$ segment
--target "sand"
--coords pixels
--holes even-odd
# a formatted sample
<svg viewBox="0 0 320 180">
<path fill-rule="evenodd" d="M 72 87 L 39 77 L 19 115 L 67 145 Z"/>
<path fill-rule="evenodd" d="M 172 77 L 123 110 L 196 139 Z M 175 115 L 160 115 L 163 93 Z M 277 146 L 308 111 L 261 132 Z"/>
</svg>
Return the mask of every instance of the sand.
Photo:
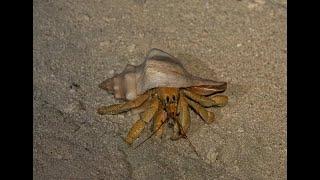
<svg viewBox="0 0 320 180">
<path fill-rule="evenodd" d="M 206 179 L 286 179 L 287 137 L 287 82 L 286 78 L 287 64 L 287 0 L 219 0 L 185 1 L 155 0 L 95 0 L 87 1 L 73 0 L 69 1 L 63 0 L 47 1 L 33 0 L 33 75 L 34 151 L 33 156 L 34 164 L 33 169 L 34 179 Z M 136 65 L 142 63 L 146 52 L 151 48 L 159 48 L 181 59 L 188 71 L 199 76 L 227 82 L 229 87 L 224 94 L 229 96 L 229 103 L 225 107 L 212 109 L 216 114 L 216 122 L 207 126 L 195 113 L 191 113 L 192 123 L 188 136 L 202 158 L 197 157 L 186 140 L 172 141 L 169 138 L 172 132 L 168 129 L 163 139 L 152 138 L 134 151 L 122 141 L 135 119 L 131 112 L 113 116 L 101 116 L 96 113 L 97 107 L 118 102 L 113 96 L 98 88 L 98 84 L 115 73 L 121 72 L 128 63 Z M 136 144 L 151 134 L 150 130 L 146 129 Z"/>
</svg>

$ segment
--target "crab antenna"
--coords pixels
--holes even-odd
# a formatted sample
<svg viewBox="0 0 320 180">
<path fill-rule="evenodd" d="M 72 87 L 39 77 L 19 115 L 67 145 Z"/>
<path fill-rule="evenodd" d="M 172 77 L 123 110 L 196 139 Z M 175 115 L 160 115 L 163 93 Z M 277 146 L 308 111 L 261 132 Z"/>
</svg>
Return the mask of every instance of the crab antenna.
<svg viewBox="0 0 320 180">
<path fill-rule="evenodd" d="M 148 140 L 163 126 L 168 120 L 169 118 L 166 119 L 166 120 L 162 122 L 160 126 L 147 138 L 136 146 L 134 149 L 136 149 L 137 148 Z"/>
<path fill-rule="evenodd" d="M 182 127 L 182 126 L 179 121 L 175 118 L 175 119 L 177 122 L 179 127 L 183 134 L 183 136 L 189 143 L 189 144 L 192 148 L 196 155 L 200 158 L 201 158 L 197 151 L 196 150 L 195 146 L 192 144 L 190 140 L 187 136 Z"/>
</svg>

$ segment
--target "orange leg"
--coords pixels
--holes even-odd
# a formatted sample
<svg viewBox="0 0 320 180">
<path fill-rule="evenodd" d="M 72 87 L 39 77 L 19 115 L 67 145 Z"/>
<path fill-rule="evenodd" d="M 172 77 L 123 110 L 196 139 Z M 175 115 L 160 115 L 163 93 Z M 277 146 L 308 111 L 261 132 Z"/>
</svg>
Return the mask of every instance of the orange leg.
<svg viewBox="0 0 320 180">
<path fill-rule="evenodd" d="M 126 103 L 110 105 L 111 106 L 103 106 L 99 108 L 98 107 L 97 113 L 101 115 L 110 114 L 118 114 L 140 106 L 149 98 L 149 93 L 146 93 L 138 97 L 134 100 L 126 102 Z"/>
<path fill-rule="evenodd" d="M 208 122 L 208 124 L 213 122 L 215 118 L 215 116 L 213 112 L 209 111 L 208 111 L 199 104 L 187 98 L 185 98 L 187 102 L 201 117 L 207 124 Z"/>
<path fill-rule="evenodd" d="M 176 123 L 175 121 L 173 132 L 173 136 L 171 138 L 172 140 L 176 140 L 180 138 L 185 136 L 189 129 L 190 125 L 190 114 L 188 104 L 186 101 L 186 99 L 183 94 L 184 93 L 180 93 L 180 95 L 178 107 L 179 119 L 176 119 Z M 178 121 L 180 122 L 177 122 Z"/>
<path fill-rule="evenodd" d="M 202 106 L 207 107 L 218 106 L 222 106 L 226 105 L 228 101 L 228 97 L 224 95 L 217 95 L 212 97 L 208 97 L 197 94 L 191 91 L 185 90 L 183 90 L 183 92 L 186 96 L 202 105 Z"/>
<path fill-rule="evenodd" d="M 153 131 L 155 132 L 156 130 L 156 134 L 154 134 L 158 137 L 161 137 L 164 131 L 164 126 L 162 126 L 162 125 L 167 118 L 167 113 L 163 110 L 164 109 L 160 107 L 158 111 L 155 116 L 154 125 Z"/>
<path fill-rule="evenodd" d="M 128 133 L 126 138 L 125 140 L 128 144 L 132 144 L 134 140 L 138 138 L 143 130 L 146 124 L 149 123 L 157 111 L 159 106 L 159 102 L 157 98 L 155 97 L 153 97 L 148 103 L 148 109 L 142 113 L 142 118 L 137 121 L 136 121 Z"/>
</svg>

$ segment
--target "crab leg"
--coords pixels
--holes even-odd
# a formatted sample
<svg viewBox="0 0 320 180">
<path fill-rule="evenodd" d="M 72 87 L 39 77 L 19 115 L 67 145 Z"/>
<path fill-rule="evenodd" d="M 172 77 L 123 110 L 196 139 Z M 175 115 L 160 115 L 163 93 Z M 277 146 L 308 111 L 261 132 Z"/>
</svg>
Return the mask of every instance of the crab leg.
<svg viewBox="0 0 320 180">
<path fill-rule="evenodd" d="M 180 93 L 178 108 L 179 118 L 175 120 L 180 122 L 177 122 L 175 122 L 174 125 L 173 134 L 171 138 L 172 140 L 176 140 L 186 135 L 187 131 L 189 130 L 190 124 L 190 114 L 188 104 L 186 101 L 186 99 L 183 94 L 184 93 Z M 180 123 L 180 125 L 178 124 Z M 179 126 L 181 125 L 181 127 Z"/>
<path fill-rule="evenodd" d="M 125 140 L 128 144 L 132 144 L 134 140 L 138 138 L 144 128 L 146 124 L 150 122 L 152 118 L 155 114 L 158 109 L 159 105 L 159 102 L 157 98 L 155 97 L 153 97 L 148 103 L 148 109 L 142 113 L 142 118 L 137 121 L 136 121 L 128 133 L 126 138 Z"/>
<path fill-rule="evenodd" d="M 187 102 L 201 117 L 204 121 L 208 123 L 208 124 L 213 122 L 215 118 L 215 116 L 213 112 L 209 111 L 208 111 L 199 104 L 193 101 L 188 99 L 189 98 L 185 98 Z"/>
<path fill-rule="evenodd" d="M 138 107 L 144 103 L 149 97 L 149 93 L 142 94 L 144 95 L 139 96 L 135 99 L 134 100 L 119 104 L 116 104 L 108 106 L 103 106 L 101 107 L 97 110 L 98 114 L 102 115 L 109 114 L 117 114 L 130 110 L 130 109 Z"/>
<path fill-rule="evenodd" d="M 197 102 L 203 106 L 206 107 L 219 106 L 223 106 L 227 104 L 228 98 L 227 96 L 222 95 L 218 95 L 211 97 L 211 98 L 194 93 L 192 91 L 184 90 L 183 89 L 184 94 L 191 99 Z"/>
<path fill-rule="evenodd" d="M 211 100 L 215 102 L 215 105 L 213 106 L 218 106 L 220 107 L 225 106 L 228 102 L 228 96 L 222 95 L 218 95 L 210 97 Z"/>
<path fill-rule="evenodd" d="M 164 129 L 162 125 L 163 123 L 167 118 L 167 114 L 163 109 L 162 107 L 159 107 L 159 109 L 156 114 L 155 116 L 154 125 L 154 131 L 157 131 L 156 134 L 157 137 L 161 137 L 163 133 Z"/>
</svg>

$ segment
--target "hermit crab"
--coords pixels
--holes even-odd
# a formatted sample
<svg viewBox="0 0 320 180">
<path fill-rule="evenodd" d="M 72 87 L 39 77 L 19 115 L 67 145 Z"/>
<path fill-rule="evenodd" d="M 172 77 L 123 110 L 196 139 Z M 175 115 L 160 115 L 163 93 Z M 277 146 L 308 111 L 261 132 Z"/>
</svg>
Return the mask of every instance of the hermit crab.
<svg viewBox="0 0 320 180">
<path fill-rule="evenodd" d="M 210 96 L 220 92 L 226 91 L 227 83 L 215 81 L 194 76 L 187 72 L 180 61 L 180 60 L 161 50 L 153 48 L 148 52 L 144 62 L 137 66 L 127 65 L 123 72 L 102 82 L 99 87 L 113 94 L 116 99 L 122 99 L 126 101 L 123 103 L 100 107 L 97 111 L 99 115 L 112 114 L 119 114 L 139 107 L 144 110 L 140 114 L 140 119 L 135 122 L 124 140 L 131 145 L 139 136 L 145 128 L 146 125 L 153 120 L 153 132 L 156 136 L 161 137 L 164 131 L 164 124 L 170 121 L 173 122 L 173 133 L 170 139 L 175 140 L 182 138 L 187 138 L 186 134 L 190 126 L 190 108 L 194 110 L 207 123 L 212 123 L 215 118 L 214 112 L 204 109 L 209 107 L 226 105 L 229 97 L 222 95 Z"/>
</svg>

